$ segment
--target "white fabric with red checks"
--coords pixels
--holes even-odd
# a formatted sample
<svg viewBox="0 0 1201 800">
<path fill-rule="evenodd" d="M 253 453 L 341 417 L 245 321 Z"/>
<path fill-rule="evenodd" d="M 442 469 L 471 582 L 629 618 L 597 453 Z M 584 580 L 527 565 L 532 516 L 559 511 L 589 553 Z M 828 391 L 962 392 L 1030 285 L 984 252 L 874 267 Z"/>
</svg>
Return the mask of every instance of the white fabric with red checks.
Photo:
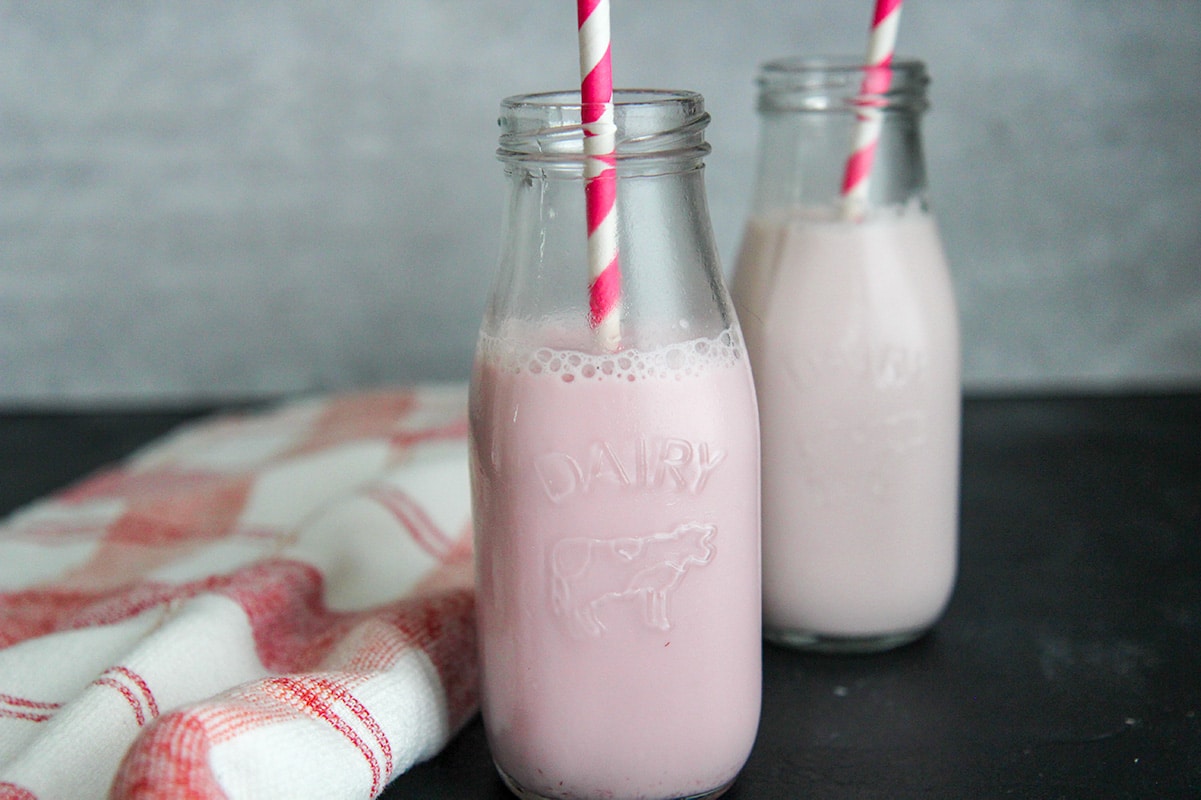
<svg viewBox="0 0 1201 800">
<path fill-rule="evenodd" d="M 412 389 L 336 395 L 192 423 L 54 496 L 29 505 L 0 524 L 0 798 L 349 798 L 377 796 L 394 776 L 437 752 L 473 713 L 477 705 L 465 403 L 462 387 L 423 386 Z"/>
</svg>

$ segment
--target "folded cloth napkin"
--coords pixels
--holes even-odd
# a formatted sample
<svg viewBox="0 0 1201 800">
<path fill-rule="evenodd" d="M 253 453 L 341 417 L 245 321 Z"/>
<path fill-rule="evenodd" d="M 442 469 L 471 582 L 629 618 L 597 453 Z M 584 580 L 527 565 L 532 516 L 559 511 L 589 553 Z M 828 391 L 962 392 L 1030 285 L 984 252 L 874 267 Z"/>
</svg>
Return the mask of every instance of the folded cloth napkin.
<svg viewBox="0 0 1201 800">
<path fill-rule="evenodd" d="M 209 419 L 185 426 L 117 464 L 18 512 L 0 525 L 0 798 L 342 798 L 375 796 L 399 773 L 436 753 L 473 713 L 477 705 L 465 405 L 462 387 L 419 386 L 413 389 L 346 394 L 288 402 L 272 409 Z"/>
</svg>

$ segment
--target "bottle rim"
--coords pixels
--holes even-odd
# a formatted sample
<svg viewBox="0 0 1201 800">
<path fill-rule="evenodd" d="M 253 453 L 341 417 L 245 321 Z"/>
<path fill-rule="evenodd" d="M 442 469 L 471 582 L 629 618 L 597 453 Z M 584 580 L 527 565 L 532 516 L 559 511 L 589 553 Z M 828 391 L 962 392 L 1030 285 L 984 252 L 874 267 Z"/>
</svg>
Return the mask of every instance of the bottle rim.
<svg viewBox="0 0 1201 800">
<path fill-rule="evenodd" d="M 711 149 L 704 139 L 704 130 L 710 120 L 701 94 L 691 90 L 636 89 L 614 89 L 614 122 L 616 126 L 616 155 L 619 162 L 653 159 L 702 159 Z M 513 95 L 502 100 L 498 122 L 501 132 L 496 156 L 503 161 L 535 161 L 543 163 L 584 164 L 581 92 L 577 89 Z"/>
<path fill-rule="evenodd" d="M 759 97 L 758 107 L 761 112 L 784 111 L 800 112 L 853 111 L 866 105 L 886 111 L 924 112 L 928 107 L 926 92 L 930 79 L 924 62 L 918 59 L 896 58 L 888 66 L 872 66 L 863 63 L 861 58 L 834 56 L 793 56 L 774 59 L 761 64 L 758 75 Z M 881 76 L 888 77 L 887 88 L 883 91 L 870 90 L 871 83 Z"/>
</svg>

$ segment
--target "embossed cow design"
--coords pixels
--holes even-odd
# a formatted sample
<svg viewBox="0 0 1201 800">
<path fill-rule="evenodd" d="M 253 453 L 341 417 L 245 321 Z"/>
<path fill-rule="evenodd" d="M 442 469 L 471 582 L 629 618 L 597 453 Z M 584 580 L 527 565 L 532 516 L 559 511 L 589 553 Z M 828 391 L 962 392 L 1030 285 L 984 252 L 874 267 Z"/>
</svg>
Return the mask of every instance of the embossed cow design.
<svg viewBox="0 0 1201 800">
<path fill-rule="evenodd" d="M 552 548 L 552 602 L 555 613 L 566 618 L 574 631 L 595 637 L 603 633 L 605 626 L 598 615 L 599 609 L 607 603 L 622 600 L 642 600 L 646 625 L 661 630 L 670 630 L 669 598 L 682 582 L 688 570 L 709 564 L 715 556 L 714 540 L 717 531 L 714 525 L 686 523 L 669 532 L 608 540 L 587 538 L 563 539 Z"/>
</svg>

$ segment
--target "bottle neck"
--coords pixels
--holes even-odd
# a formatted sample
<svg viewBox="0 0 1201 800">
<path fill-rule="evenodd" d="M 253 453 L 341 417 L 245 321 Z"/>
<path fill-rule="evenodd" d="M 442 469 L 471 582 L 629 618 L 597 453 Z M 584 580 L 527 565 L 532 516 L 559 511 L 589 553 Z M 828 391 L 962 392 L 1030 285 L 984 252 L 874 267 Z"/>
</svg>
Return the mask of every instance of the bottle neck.
<svg viewBox="0 0 1201 800">
<path fill-rule="evenodd" d="M 616 91 L 616 205 L 611 224 L 617 252 L 620 287 L 621 347 L 651 348 L 700 336 L 715 336 L 731 326 L 732 314 L 725 294 L 704 191 L 703 158 L 710 150 L 702 135 L 708 120 L 700 95 L 682 92 Z M 588 341 L 590 271 L 596 260 L 587 224 L 585 162 L 578 92 L 510 98 L 502 104 L 499 155 L 509 182 L 509 199 L 505 209 L 498 271 L 482 331 L 493 336 L 551 319 L 575 341 Z"/>
<path fill-rule="evenodd" d="M 818 215 L 845 214 L 850 205 L 846 190 L 848 161 L 856 147 L 868 142 L 870 167 L 858 204 L 860 213 L 868 216 L 916 207 L 926 209 L 926 176 L 920 126 L 921 113 L 927 108 L 925 92 L 928 81 L 923 64 L 912 61 L 895 62 L 891 68 L 870 69 L 848 62 L 791 59 L 767 63 L 759 76 L 760 145 L 754 204 L 756 213 L 766 213 L 777 208 L 799 208 Z"/>
</svg>

